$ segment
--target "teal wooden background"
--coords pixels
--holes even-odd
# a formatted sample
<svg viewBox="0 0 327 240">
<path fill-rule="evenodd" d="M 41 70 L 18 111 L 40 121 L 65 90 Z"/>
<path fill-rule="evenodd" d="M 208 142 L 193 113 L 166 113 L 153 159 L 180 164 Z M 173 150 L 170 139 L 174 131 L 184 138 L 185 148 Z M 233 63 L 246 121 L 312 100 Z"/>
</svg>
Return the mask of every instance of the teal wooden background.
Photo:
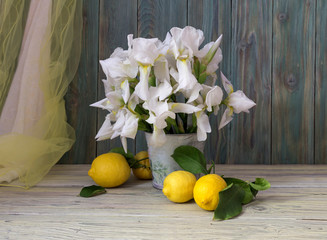
<svg viewBox="0 0 327 240">
<path fill-rule="evenodd" d="M 91 163 L 96 156 L 120 145 L 120 140 L 97 142 L 93 139 L 104 119 L 105 113 L 88 105 L 105 97 L 101 81 L 104 75 L 98 64 L 99 59 L 107 59 L 116 47 L 127 48 L 126 35 L 132 33 L 136 37 L 156 37 L 163 40 L 167 31 L 174 26 L 182 27 L 189 25 L 202 29 L 208 42 L 216 39 L 220 34 L 224 34 L 222 46 L 224 59 L 220 67 L 233 84 L 236 89 L 241 89 L 258 104 L 247 114 L 240 114 L 226 127 L 218 133 L 219 116 L 210 118 L 213 130 L 209 137 L 204 151 L 208 160 L 213 160 L 217 163 L 240 164 L 282 164 L 286 163 L 313 164 L 327 164 L 327 54 L 327 1 L 323 0 L 164 0 L 84 0 L 83 50 L 78 72 L 66 96 L 68 122 L 76 129 L 77 140 L 73 148 L 61 159 L 60 163 Z M 143 133 L 138 133 L 136 140 L 128 142 L 129 149 L 134 152 L 147 149 Z"/>
</svg>

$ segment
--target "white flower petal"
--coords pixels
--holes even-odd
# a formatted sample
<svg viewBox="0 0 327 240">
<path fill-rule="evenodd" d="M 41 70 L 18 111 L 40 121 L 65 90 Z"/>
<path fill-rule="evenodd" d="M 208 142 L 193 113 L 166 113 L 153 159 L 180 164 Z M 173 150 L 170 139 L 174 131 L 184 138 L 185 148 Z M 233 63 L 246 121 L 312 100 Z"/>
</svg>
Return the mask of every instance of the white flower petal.
<svg viewBox="0 0 327 240">
<path fill-rule="evenodd" d="M 193 58 L 194 54 L 196 55 L 198 51 L 199 46 L 200 46 L 204 39 L 203 32 L 200 30 L 194 29 L 196 28 L 189 26 L 184 27 L 183 29 L 175 27 L 170 30 L 170 32 L 172 36 L 172 38 L 170 42 L 170 49 L 173 54 L 174 54 L 175 58 L 184 59 L 189 59 Z"/>
<path fill-rule="evenodd" d="M 106 98 L 105 98 L 101 100 L 90 105 L 90 106 L 95 107 L 96 107 L 107 110 L 111 110 L 111 106 L 109 100 Z"/>
<path fill-rule="evenodd" d="M 127 60 L 123 61 L 122 68 L 126 76 L 127 77 L 131 78 L 135 78 L 137 75 L 138 71 L 138 67 L 137 62 L 136 62 L 131 59 L 125 59 Z"/>
<path fill-rule="evenodd" d="M 126 117 L 125 115 L 125 123 L 123 127 L 122 128 L 121 136 L 130 138 L 134 139 L 136 135 L 138 127 L 138 118 L 134 115 L 129 112 L 128 113 Z"/>
<path fill-rule="evenodd" d="M 116 131 L 122 132 L 121 131 L 121 130 L 125 123 L 125 114 L 124 110 L 120 110 L 116 115 L 116 121 L 114 125 L 113 126 L 113 130 Z"/>
<path fill-rule="evenodd" d="M 150 114 L 150 118 L 152 113 L 153 113 L 154 117 L 157 117 L 166 112 L 168 112 L 168 105 L 167 101 L 158 101 L 155 99 L 151 99 L 150 101 L 143 103 L 143 108 L 149 110 Z M 149 119 L 146 121 L 150 121 Z M 151 123 L 153 123 L 152 121 Z"/>
<path fill-rule="evenodd" d="M 166 141 L 166 137 L 165 133 L 163 129 L 160 129 L 155 126 L 154 127 L 154 128 L 153 132 L 151 136 L 151 140 L 147 142 L 149 143 L 148 144 L 153 146 L 158 147 L 162 146 Z"/>
<path fill-rule="evenodd" d="M 200 91 L 204 88 L 203 87 L 200 83 L 195 83 L 193 87 L 194 88 L 192 88 L 188 90 L 183 91 L 186 98 L 188 98 L 187 104 L 188 103 L 190 103 L 197 99 L 198 99 Z"/>
<path fill-rule="evenodd" d="M 110 115 L 108 114 L 104 122 L 98 132 L 95 138 L 99 141 L 107 139 L 110 139 L 113 134 L 114 130 L 113 132 L 112 125 L 110 119 Z"/>
<path fill-rule="evenodd" d="M 116 48 L 110 58 L 104 60 L 100 60 L 100 63 L 102 67 L 104 73 L 106 74 L 107 80 L 111 82 L 111 85 L 114 85 L 113 81 L 115 81 L 113 79 L 119 80 L 123 78 L 128 78 L 126 77 L 135 78 L 136 76 L 138 71 L 138 67 L 136 62 L 135 61 L 131 61 L 129 60 L 128 51 L 126 51 L 121 48 Z"/>
<path fill-rule="evenodd" d="M 222 60 L 223 59 L 222 50 L 219 48 L 211 61 L 207 66 L 206 73 L 209 74 L 215 73 L 219 67 L 218 66 L 218 65 Z"/>
<path fill-rule="evenodd" d="M 233 86 L 230 81 L 226 78 L 224 74 L 221 71 L 221 78 L 223 85 L 224 88 L 228 95 L 230 95 L 233 91 Z"/>
<path fill-rule="evenodd" d="M 159 41 L 157 38 L 148 39 L 142 38 L 137 38 L 132 40 L 132 55 L 135 60 L 143 65 L 153 65 L 155 60 L 159 55 L 160 54 L 160 50 L 158 48 L 156 43 Z"/>
<path fill-rule="evenodd" d="M 138 84 L 136 85 L 135 90 L 135 94 L 141 99 L 145 101 L 146 100 L 149 98 L 148 83 L 149 75 L 151 70 L 151 66 L 141 66 L 139 67 L 140 75 L 140 80 Z"/>
<path fill-rule="evenodd" d="M 130 97 L 128 101 L 128 104 L 127 104 L 129 111 L 135 112 L 134 111 L 136 107 L 138 103 L 139 104 L 140 101 L 138 97 L 134 92 Z"/>
<path fill-rule="evenodd" d="M 168 62 L 166 58 L 164 57 L 160 57 L 154 64 L 154 75 L 155 73 L 156 79 L 160 82 L 169 81 L 170 77 L 169 78 L 169 73 Z"/>
<path fill-rule="evenodd" d="M 232 121 L 233 117 L 233 113 L 230 109 L 230 108 L 227 107 L 221 119 L 219 127 L 219 130 L 225 126 L 230 122 Z"/>
<path fill-rule="evenodd" d="M 229 98 L 228 104 L 232 107 L 233 107 L 233 111 L 236 113 L 244 112 L 249 113 L 249 109 L 256 105 L 256 103 L 247 97 L 243 92 L 243 91 L 238 90 L 238 91 L 232 93 Z"/>
<path fill-rule="evenodd" d="M 205 57 L 205 56 L 213 45 L 214 44 L 213 40 L 212 42 L 207 43 L 204 47 L 197 52 L 196 57 L 200 59 L 204 57 Z"/>
<path fill-rule="evenodd" d="M 192 89 L 195 85 L 197 83 L 197 79 L 195 77 L 192 73 L 191 65 L 190 61 L 186 60 L 177 60 L 177 67 L 179 75 L 178 80 L 178 85 L 179 83 L 178 89 L 185 90 Z"/>
<path fill-rule="evenodd" d="M 120 136 L 122 137 L 120 137 L 123 148 L 125 153 L 127 153 L 128 150 L 127 145 L 127 141 L 126 137 Z"/>
<path fill-rule="evenodd" d="M 146 123 L 147 122 L 150 124 L 154 124 L 156 120 L 156 117 L 153 112 L 150 111 L 149 113 L 149 117 L 146 119 Z"/>
<path fill-rule="evenodd" d="M 202 31 L 193 27 L 189 26 L 187 26 L 183 29 L 182 36 L 182 40 L 184 45 L 188 48 L 190 53 L 189 56 L 189 57 L 193 57 L 193 55 L 197 53 L 200 45 L 201 45 L 204 39 L 204 36 Z"/>
<path fill-rule="evenodd" d="M 222 54 L 220 49 L 219 46 L 222 40 L 222 35 L 220 35 L 218 39 L 213 43 L 212 42 L 206 45 L 205 46 L 204 48 L 200 50 L 199 54 L 197 55 L 200 59 L 201 62 L 207 65 L 207 73 L 210 74 L 214 72 L 215 72 L 218 67 L 219 62 L 222 60 Z"/>
<path fill-rule="evenodd" d="M 163 113 L 157 117 L 154 124 L 157 128 L 161 129 L 165 129 L 163 128 L 167 127 L 167 124 L 165 120 L 169 117 L 173 119 L 175 119 L 175 114 L 173 112 L 169 111 Z"/>
<path fill-rule="evenodd" d="M 161 83 L 156 87 L 150 87 L 149 92 L 150 96 L 148 97 L 151 99 L 160 99 L 158 100 L 162 101 L 172 94 L 172 88 L 170 84 L 166 81 L 164 81 Z"/>
<path fill-rule="evenodd" d="M 205 141 L 207 138 L 207 133 L 210 133 L 211 131 L 211 129 L 209 119 L 207 115 L 202 111 L 197 113 L 196 112 L 197 122 L 197 137 L 198 141 Z"/>
<path fill-rule="evenodd" d="M 184 113 L 189 114 L 200 111 L 201 109 L 201 108 L 194 106 L 190 104 L 184 103 L 169 103 L 169 108 L 172 112 L 177 113 Z"/>
<path fill-rule="evenodd" d="M 114 92 L 110 92 L 106 94 L 106 96 L 108 100 L 108 104 L 110 104 L 110 108 L 113 109 L 118 110 L 120 107 L 124 105 L 123 98 L 122 99 L 121 91 L 116 91 Z"/>
<path fill-rule="evenodd" d="M 108 92 L 112 91 L 111 85 L 112 86 L 110 81 L 108 80 L 103 79 L 102 81 L 104 86 L 105 94 L 110 93 Z"/>
<path fill-rule="evenodd" d="M 121 85 L 122 93 L 122 97 L 125 103 L 125 105 L 128 101 L 130 96 L 130 91 L 129 84 L 128 80 L 126 80 L 122 82 Z"/>
<path fill-rule="evenodd" d="M 220 87 L 218 86 L 213 86 L 208 92 L 205 99 L 206 99 L 205 102 L 207 106 L 207 110 L 210 112 L 212 111 L 212 107 L 217 106 L 221 103 L 223 97 L 223 93 Z"/>
</svg>

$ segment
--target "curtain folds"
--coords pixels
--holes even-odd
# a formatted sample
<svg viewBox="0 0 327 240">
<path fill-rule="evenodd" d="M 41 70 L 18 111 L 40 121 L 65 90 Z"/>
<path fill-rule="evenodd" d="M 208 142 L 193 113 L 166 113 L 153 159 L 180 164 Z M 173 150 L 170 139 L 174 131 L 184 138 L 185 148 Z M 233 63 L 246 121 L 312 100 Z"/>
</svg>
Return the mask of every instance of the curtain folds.
<svg viewBox="0 0 327 240">
<path fill-rule="evenodd" d="M 29 0 L 14 1 L 12 0 L 1 0 L 0 3 L 0 116 L 8 93 L 15 70 L 21 44 L 23 36 L 25 23 L 29 5 Z"/>
<path fill-rule="evenodd" d="M 76 73 L 80 59 L 82 24 L 82 1 L 76 0 L 31 0 L 30 8 L 18 63 L 13 82 L 8 94 L 0 121 L 0 129 L 3 133 L 0 137 L 0 185 L 21 186 L 27 188 L 32 186 L 39 182 L 58 161 L 66 151 L 70 149 L 75 139 L 74 129 L 66 121 L 64 96 L 71 81 Z"/>
</svg>

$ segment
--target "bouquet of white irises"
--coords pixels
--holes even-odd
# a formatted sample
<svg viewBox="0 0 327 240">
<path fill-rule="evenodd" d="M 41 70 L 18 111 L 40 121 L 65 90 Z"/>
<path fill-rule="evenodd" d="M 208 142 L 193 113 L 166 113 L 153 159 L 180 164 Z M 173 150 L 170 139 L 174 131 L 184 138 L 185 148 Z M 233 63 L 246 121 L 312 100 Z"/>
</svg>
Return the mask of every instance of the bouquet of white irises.
<svg viewBox="0 0 327 240">
<path fill-rule="evenodd" d="M 219 46 L 222 39 L 222 35 L 214 42 L 207 43 L 202 49 L 198 49 L 204 40 L 203 31 L 188 26 L 182 29 L 175 27 L 168 32 L 163 42 L 156 38 L 147 39 L 143 38 L 133 38 L 133 35 L 128 35 L 128 49 L 116 48 L 109 58 L 100 62 L 107 79 L 103 80 L 106 98 L 91 105 L 108 111 L 106 118 L 96 137 L 97 140 L 112 139 L 120 135 L 125 152 L 127 147 L 126 138 L 135 138 L 138 129 L 152 133 L 151 145 L 161 146 L 166 140 L 166 134 L 197 133 L 198 141 L 205 141 L 211 130 L 208 116 L 212 113 L 217 114 L 222 104 L 227 106 L 220 122 L 219 130 L 231 121 L 234 113 L 246 112 L 256 104 L 241 91 L 233 92 L 233 86 L 221 72 L 222 84 L 228 95 L 223 99 L 223 90 L 216 85 L 218 64 L 222 61 L 222 52 Z"/>
</svg>

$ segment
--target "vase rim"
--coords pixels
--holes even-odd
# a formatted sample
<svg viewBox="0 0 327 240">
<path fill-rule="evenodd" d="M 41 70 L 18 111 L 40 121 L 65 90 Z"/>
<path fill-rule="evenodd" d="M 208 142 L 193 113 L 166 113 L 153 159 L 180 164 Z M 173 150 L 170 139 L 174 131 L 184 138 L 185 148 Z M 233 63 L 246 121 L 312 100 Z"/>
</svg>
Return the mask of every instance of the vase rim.
<svg viewBox="0 0 327 240">
<path fill-rule="evenodd" d="M 179 138 L 177 137 L 182 138 L 189 137 L 196 138 L 195 140 L 199 142 L 204 142 L 206 141 L 201 141 L 197 140 L 197 133 L 184 133 L 182 134 L 165 134 L 167 138 L 170 138 L 174 137 Z M 149 137 L 154 133 L 146 132 L 145 131 L 145 135 Z"/>
</svg>

